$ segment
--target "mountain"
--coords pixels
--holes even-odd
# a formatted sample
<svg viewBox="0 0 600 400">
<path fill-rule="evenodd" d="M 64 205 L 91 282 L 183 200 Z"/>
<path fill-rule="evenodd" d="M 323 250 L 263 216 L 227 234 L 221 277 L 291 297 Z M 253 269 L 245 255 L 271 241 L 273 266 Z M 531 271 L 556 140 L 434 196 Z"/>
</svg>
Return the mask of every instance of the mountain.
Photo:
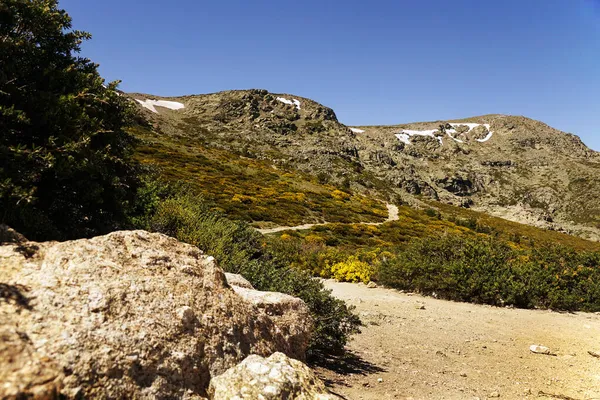
<svg viewBox="0 0 600 400">
<path fill-rule="evenodd" d="M 173 177 L 193 181 L 200 175 L 211 176 L 205 166 L 218 159 L 228 165 L 232 189 L 241 191 L 224 198 L 218 184 L 213 197 L 226 201 L 225 212 L 238 210 L 231 205 L 236 194 L 242 209 L 245 201 L 248 210 L 261 211 L 258 216 L 245 214 L 244 218 L 260 225 L 346 220 L 379 222 L 385 218 L 385 201 L 437 208 L 443 204 L 469 208 L 514 221 L 548 229 L 562 231 L 595 240 L 600 240 L 600 206 L 595 195 L 600 192 L 600 154 L 586 147 L 577 136 L 556 130 L 541 122 L 520 116 L 488 115 L 455 120 L 410 123 L 391 126 L 371 126 L 349 127 L 339 122 L 333 110 L 312 100 L 293 95 L 269 93 L 265 90 L 240 90 L 173 98 L 163 98 L 139 93 L 129 94 L 144 112 L 148 124 L 133 131 L 145 144 L 141 156 L 142 161 L 162 159 L 162 165 Z M 282 209 L 279 201 L 258 200 L 266 188 L 275 192 L 283 190 L 298 198 L 289 204 L 304 204 L 295 211 L 299 216 L 290 222 L 287 216 L 293 209 Z M 337 197 L 351 196 L 354 202 L 342 215 L 331 193 L 338 190 Z M 203 182 L 204 191 L 211 192 L 207 185 L 225 179 L 215 170 L 212 182 Z M 329 202 L 309 193 L 326 193 Z"/>
</svg>

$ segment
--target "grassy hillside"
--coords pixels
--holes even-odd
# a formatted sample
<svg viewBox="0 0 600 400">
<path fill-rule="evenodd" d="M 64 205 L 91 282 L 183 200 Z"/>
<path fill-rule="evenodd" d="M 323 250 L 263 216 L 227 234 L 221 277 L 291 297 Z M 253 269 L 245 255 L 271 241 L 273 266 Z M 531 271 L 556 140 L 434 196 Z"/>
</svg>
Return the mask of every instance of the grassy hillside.
<svg viewBox="0 0 600 400">
<path fill-rule="evenodd" d="M 269 162 L 244 157 L 225 150 L 206 147 L 191 140 L 157 134 L 148 129 L 137 127 L 132 132 L 142 141 L 137 150 L 136 157 L 141 163 L 159 166 L 163 179 L 173 182 L 187 182 L 197 193 L 215 204 L 219 210 L 234 219 L 240 219 L 261 227 L 272 225 L 292 226 L 308 222 L 381 222 L 387 217 L 387 210 L 383 202 L 320 182 L 319 178 L 298 172 L 279 169 Z"/>
<path fill-rule="evenodd" d="M 438 204 L 441 211 L 433 209 L 420 210 L 400 206 L 399 220 L 376 226 L 352 224 L 336 224 L 321 226 L 305 231 L 288 231 L 269 237 L 267 247 L 278 258 L 295 267 L 326 278 L 365 283 L 373 280 L 398 289 L 414 291 L 447 299 L 497 305 L 511 305 L 527 308 L 550 308 L 560 310 L 600 311 L 600 244 L 553 231 L 546 231 L 454 207 Z"/>
<path fill-rule="evenodd" d="M 600 309 L 600 243 L 558 232 L 512 222 L 468 209 L 447 204 L 447 198 L 436 202 L 416 181 L 397 179 L 390 175 L 388 183 L 355 162 L 362 153 L 347 143 L 349 135 L 335 126 L 321 135 L 304 132 L 304 125 L 293 132 L 280 133 L 268 145 L 262 131 L 249 129 L 242 113 L 241 120 L 235 119 L 228 126 L 206 125 L 198 118 L 186 120 L 178 126 L 155 121 L 152 128 L 136 127 L 132 133 L 142 141 L 135 156 L 141 163 L 157 166 L 163 180 L 174 183 L 187 182 L 194 194 L 207 200 L 212 210 L 222 211 L 228 218 L 250 222 L 254 227 L 291 226 L 313 222 L 331 222 L 308 230 L 282 232 L 262 238 L 260 248 L 265 260 L 314 275 L 348 281 L 378 281 L 396 288 L 417 291 L 450 299 L 501 305 L 594 311 Z M 364 225 L 357 222 L 383 222 L 388 214 L 383 199 L 392 199 L 400 186 L 412 193 L 411 204 L 421 204 L 421 209 L 399 204 L 399 220 L 379 225 Z M 443 184 L 454 190 L 467 191 L 474 187 L 469 179 L 455 177 Z M 378 152 L 369 162 L 394 165 L 395 170 L 411 170 Z M 229 107 L 222 101 L 216 110 Z M 293 159 L 310 161 L 299 165 Z M 451 176 L 453 171 L 445 171 L 444 176 Z M 335 125 L 335 120 L 329 118 L 328 123 Z M 502 174 L 495 178 L 500 183 Z"/>
<path fill-rule="evenodd" d="M 486 236 L 524 248 L 559 245 L 582 251 L 600 251 L 600 243 L 554 231 L 550 231 L 509 221 L 482 213 L 437 202 L 430 202 L 432 208 L 423 210 L 405 206 L 399 206 L 399 220 L 376 226 L 353 224 L 334 224 L 316 227 L 310 230 L 282 232 L 275 236 L 293 238 L 313 244 L 320 244 L 326 247 L 334 247 L 349 252 L 379 248 L 386 249 L 401 246 L 415 239 L 440 235 L 469 236 Z"/>
</svg>

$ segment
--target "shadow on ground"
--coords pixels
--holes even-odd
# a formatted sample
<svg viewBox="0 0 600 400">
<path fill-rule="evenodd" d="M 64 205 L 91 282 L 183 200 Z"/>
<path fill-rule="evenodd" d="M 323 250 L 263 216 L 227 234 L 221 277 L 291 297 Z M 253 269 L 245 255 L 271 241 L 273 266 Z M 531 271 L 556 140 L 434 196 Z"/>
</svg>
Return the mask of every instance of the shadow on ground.
<svg viewBox="0 0 600 400">
<path fill-rule="evenodd" d="M 347 350 L 344 354 L 337 356 L 324 356 L 311 363 L 312 367 L 317 369 L 319 373 L 319 377 L 323 380 L 328 387 L 335 385 L 345 385 L 345 381 L 344 377 L 350 375 L 361 375 L 366 376 L 374 373 L 385 372 L 386 370 L 365 360 L 357 354 Z"/>
</svg>

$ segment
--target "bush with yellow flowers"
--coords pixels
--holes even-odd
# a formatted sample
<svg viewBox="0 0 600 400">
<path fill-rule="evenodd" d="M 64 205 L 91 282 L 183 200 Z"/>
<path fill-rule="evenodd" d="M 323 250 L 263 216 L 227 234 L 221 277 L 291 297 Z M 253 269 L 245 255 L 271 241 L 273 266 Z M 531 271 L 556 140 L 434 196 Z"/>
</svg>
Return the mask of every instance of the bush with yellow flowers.
<svg viewBox="0 0 600 400">
<path fill-rule="evenodd" d="M 332 277 L 339 281 L 348 282 L 361 282 L 368 283 L 371 279 L 375 269 L 368 263 L 360 260 L 355 256 L 350 256 L 345 261 L 334 264 L 331 267 L 331 273 Z"/>
</svg>

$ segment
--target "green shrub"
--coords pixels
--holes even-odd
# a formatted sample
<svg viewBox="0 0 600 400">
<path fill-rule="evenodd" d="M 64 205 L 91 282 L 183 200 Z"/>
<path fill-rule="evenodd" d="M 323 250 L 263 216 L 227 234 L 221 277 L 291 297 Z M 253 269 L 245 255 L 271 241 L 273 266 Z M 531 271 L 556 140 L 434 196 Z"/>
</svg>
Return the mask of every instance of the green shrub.
<svg viewBox="0 0 600 400">
<path fill-rule="evenodd" d="M 543 247 L 533 250 L 521 250 L 490 238 L 448 235 L 417 240 L 411 243 L 394 257 L 385 259 L 379 267 L 378 278 L 381 283 L 398 289 L 415 290 L 428 295 L 435 295 L 446 299 L 496 305 L 512 305 L 524 308 L 536 307 L 563 310 L 576 310 L 595 311 L 600 310 L 600 253 L 577 252 L 563 247 Z"/>
<path fill-rule="evenodd" d="M 116 90 L 118 81 L 105 85 L 94 63 L 78 55 L 82 42 L 92 37 L 87 33 L 73 30 L 70 16 L 59 8 L 56 0 L 3 0 L 0 6 L 0 36 L 2 40 L 0 57 L 0 222 L 5 222 L 33 240 L 65 239 L 87 237 L 127 227 L 130 212 L 139 184 L 138 171 L 131 158 L 133 139 L 125 130 L 133 121 L 134 109 L 130 101 Z"/>
<path fill-rule="evenodd" d="M 361 321 L 344 302 L 333 297 L 318 280 L 312 278 L 308 272 L 291 267 L 288 259 L 280 253 L 279 255 L 266 250 L 263 236 L 244 222 L 229 220 L 223 215 L 210 209 L 204 201 L 189 194 L 180 194 L 164 200 L 158 207 L 149 224 L 153 231 L 161 232 L 198 247 L 216 258 L 222 268 L 229 272 L 242 274 L 258 290 L 283 292 L 301 298 L 308 306 L 315 322 L 315 331 L 309 347 L 309 359 L 314 360 L 320 357 L 342 352 L 349 336 L 357 331 Z"/>
</svg>

